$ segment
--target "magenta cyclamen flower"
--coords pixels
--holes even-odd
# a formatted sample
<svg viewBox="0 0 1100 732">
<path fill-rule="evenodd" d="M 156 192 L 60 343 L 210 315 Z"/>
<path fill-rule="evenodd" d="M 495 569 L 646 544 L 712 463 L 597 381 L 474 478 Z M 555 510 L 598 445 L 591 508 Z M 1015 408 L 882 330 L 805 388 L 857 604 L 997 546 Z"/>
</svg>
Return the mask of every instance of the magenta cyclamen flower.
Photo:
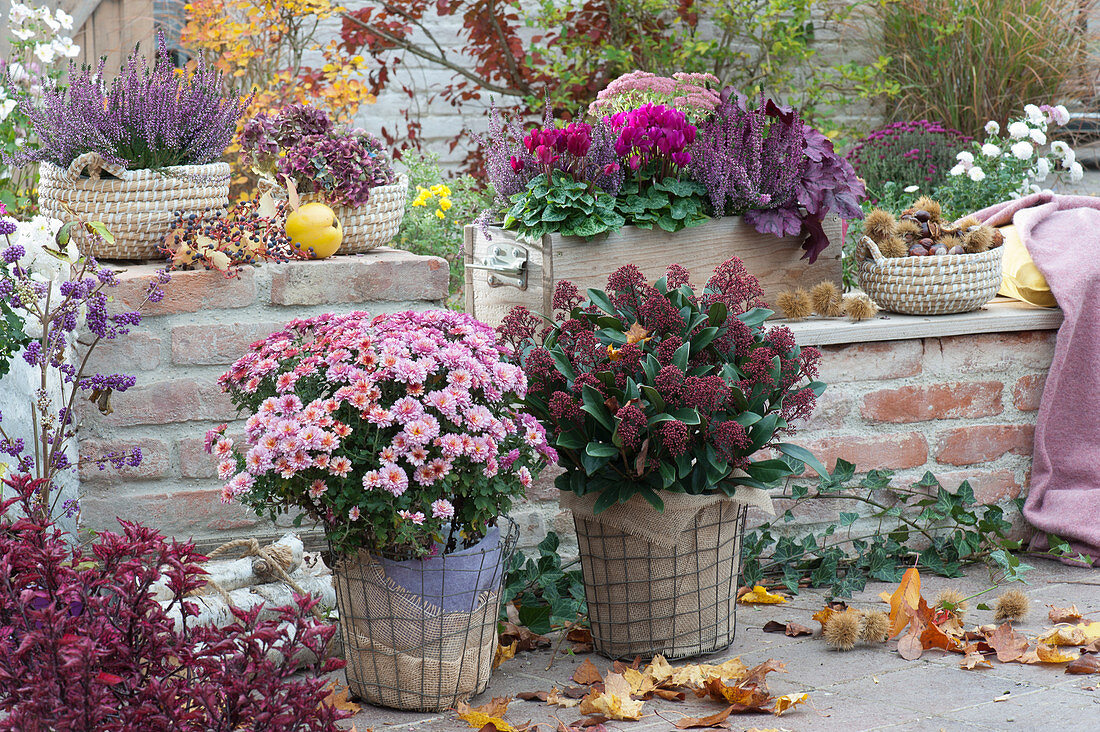
<svg viewBox="0 0 1100 732">
<path fill-rule="evenodd" d="M 663 178 L 675 174 L 676 169 L 686 166 L 692 160 L 687 148 L 695 141 L 697 128 L 689 122 L 685 114 L 677 109 L 653 104 L 646 104 L 633 110 L 609 116 L 604 120 L 620 133 L 614 147 L 616 153 L 627 161 L 632 170 L 646 169 L 654 178 Z"/>
</svg>

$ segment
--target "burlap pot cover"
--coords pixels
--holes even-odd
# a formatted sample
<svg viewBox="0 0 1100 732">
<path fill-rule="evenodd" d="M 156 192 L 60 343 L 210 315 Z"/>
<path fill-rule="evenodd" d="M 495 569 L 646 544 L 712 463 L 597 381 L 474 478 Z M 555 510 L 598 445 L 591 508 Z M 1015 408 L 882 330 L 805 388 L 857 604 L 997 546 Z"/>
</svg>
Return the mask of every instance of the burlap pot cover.
<svg viewBox="0 0 1100 732">
<path fill-rule="evenodd" d="M 64 221 L 74 220 L 74 215 L 88 221 L 99 221 L 106 225 L 114 237 L 114 242 L 100 242 L 87 253 L 97 258 L 141 261 L 165 259 L 159 248 L 171 229 L 177 212 L 196 212 L 227 208 L 229 201 L 230 167 L 224 162 L 169 167 L 159 170 L 128 170 L 108 162 L 98 153 L 90 152 L 76 158 L 66 170 L 47 162 L 40 163 L 39 204 L 42 214 Z"/>
<path fill-rule="evenodd" d="M 389 243 L 398 233 L 404 213 L 408 189 L 408 177 L 402 173 L 396 183 L 371 189 L 370 198 L 364 205 L 356 207 L 329 203 L 318 193 L 306 193 L 299 195 L 302 203 L 319 201 L 324 202 L 332 208 L 343 229 L 343 236 L 338 254 L 359 254 Z M 261 178 L 258 185 L 261 192 L 269 192 L 280 198 L 286 198 L 286 189 L 270 179 Z"/>
<path fill-rule="evenodd" d="M 595 495 L 581 497 L 563 492 L 561 505 L 573 511 L 594 645 L 598 652 L 613 659 L 649 658 L 658 653 L 668 658 L 683 658 L 719 651 L 734 641 L 737 581 L 741 565 L 741 548 L 748 505 L 758 505 L 770 512 L 772 504 L 764 493 L 744 488 L 737 497 L 662 494 L 666 510 L 660 514 L 639 496 L 598 515 L 592 513 Z"/>
<path fill-rule="evenodd" d="M 500 585 L 518 535 L 515 523 L 504 521 L 506 527 L 451 562 L 451 555 L 435 558 L 420 579 L 414 573 L 419 560 L 400 562 L 379 559 L 364 551 L 337 561 L 334 571 L 350 692 L 368 703 L 405 710 L 440 711 L 483 691 L 488 684 L 497 643 L 497 623 L 500 607 Z"/>
<path fill-rule="evenodd" d="M 884 257 L 873 240 L 864 236 L 857 247 L 859 286 L 883 309 L 902 314 L 932 315 L 968 312 L 978 309 L 995 297 L 1002 281 L 1002 258 L 1004 247 L 999 247 L 982 253 L 928 256 Z"/>
</svg>

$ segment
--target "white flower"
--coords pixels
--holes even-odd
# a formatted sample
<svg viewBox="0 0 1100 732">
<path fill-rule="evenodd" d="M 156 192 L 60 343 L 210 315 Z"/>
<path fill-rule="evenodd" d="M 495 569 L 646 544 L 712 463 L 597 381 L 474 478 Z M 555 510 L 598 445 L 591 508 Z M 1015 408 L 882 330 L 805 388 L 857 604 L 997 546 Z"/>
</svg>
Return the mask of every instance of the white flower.
<svg viewBox="0 0 1100 732">
<path fill-rule="evenodd" d="M 1054 157 L 1059 158 L 1063 157 L 1066 153 L 1071 151 L 1067 143 L 1060 141 L 1055 141 L 1051 143 L 1051 153 Z"/>
<path fill-rule="evenodd" d="M 986 178 L 986 174 L 984 172 L 979 166 L 975 166 L 969 170 L 967 174 L 972 181 L 976 182 L 980 182 Z"/>
<path fill-rule="evenodd" d="M 1035 180 L 1038 182 L 1042 182 L 1046 180 L 1051 170 L 1050 161 L 1045 157 L 1041 157 L 1036 161 L 1035 174 Z"/>
<path fill-rule="evenodd" d="M 961 151 L 956 155 L 956 159 L 964 165 L 968 167 L 974 163 L 974 158 L 973 154 L 968 151 Z"/>
<path fill-rule="evenodd" d="M 1084 173 L 1083 167 L 1081 163 L 1074 161 L 1069 168 L 1070 178 L 1071 182 L 1076 182 L 1082 180 Z"/>
<path fill-rule="evenodd" d="M 1031 158 L 1034 153 L 1034 149 L 1031 143 L 1025 140 L 1014 143 L 1011 147 L 1012 154 L 1017 158 L 1021 160 L 1027 160 Z"/>
<path fill-rule="evenodd" d="M 954 176 L 958 176 L 966 172 L 966 167 L 961 163 L 959 163 L 949 170 L 949 175 Z"/>
<path fill-rule="evenodd" d="M 14 83 L 21 83 L 26 81 L 31 77 L 23 65 L 17 62 L 13 62 L 7 66 L 9 76 Z"/>
<path fill-rule="evenodd" d="M 0 103 L 0 123 L 4 122 L 7 118 L 17 106 L 17 102 L 12 99 L 6 99 Z"/>
<path fill-rule="evenodd" d="M 1037 145 L 1044 145 L 1047 141 L 1046 136 L 1042 130 L 1037 129 L 1033 129 L 1030 133 L 1030 137 L 1033 142 Z"/>
<path fill-rule="evenodd" d="M 21 25 L 27 19 L 34 15 L 34 11 L 27 5 L 13 2 L 9 14 L 9 22 L 13 25 Z"/>
<path fill-rule="evenodd" d="M 73 43 L 71 37 L 59 37 L 52 42 L 53 50 L 60 56 L 72 58 L 80 54 L 80 47 Z"/>
<path fill-rule="evenodd" d="M 19 263 L 33 274 L 41 275 L 46 281 L 56 279 L 62 272 L 65 263 L 44 251 L 45 246 L 57 250 L 55 235 L 62 225 L 61 221 L 44 216 L 35 216 L 29 221 L 19 223 L 12 243 L 21 245 L 26 251 Z M 74 260 L 80 256 L 74 242 L 70 240 L 67 255 Z"/>
<path fill-rule="evenodd" d="M 919 186 L 915 185 L 911 185 L 904 188 L 902 192 L 909 193 L 914 193 L 919 190 Z"/>
<path fill-rule="evenodd" d="M 1064 169 L 1069 170 L 1076 161 L 1075 152 L 1071 149 L 1067 149 L 1067 151 L 1061 160 L 1061 165 Z"/>
<path fill-rule="evenodd" d="M 986 143 L 982 145 L 981 150 L 982 154 L 989 157 L 999 157 L 1003 150 L 998 146 L 992 143 Z"/>
<path fill-rule="evenodd" d="M 1011 138 L 1016 139 L 1021 139 L 1025 138 L 1029 135 L 1030 129 L 1028 125 L 1021 121 L 1014 121 L 1008 125 L 1008 132 Z"/>
<path fill-rule="evenodd" d="M 998 122 L 994 120 L 989 120 L 985 125 L 984 129 L 987 135 L 997 135 L 1000 131 L 1000 126 Z"/>
<path fill-rule="evenodd" d="M 62 29 L 67 30 L 73 30 L 74 17 L 59 8 L 56 11 L 56 19 Z"/>
<path fill-rule="evenodd" d="M 42 63 L 47 64 L 51 63 L 56 57 L 56 53 L 52 45 L 47 43 L 40 43 L 35 45 L 34 54 Z"/>
<path fill-rule="evenodd" d="M 1060 126 L 1067 124 L 1070 118 L 1069 110 L 1063 105 L 1055 105 L 1050 111 L 1053 122 Z"/>
<path fill-rule="evenodd" d="M 1034 194 L 1037 194 L 1042 192 L 1042 190 L 1039 185 L 1033 184 L 1029 186 L 1029 191 Z"/>
<path fill-rule="evenodd" d="M 21 41 L 27 41 L 34 37 L 37 33 L 32 29 L 13 29 L 10 34 Z"/>
<path fill-rule="evenodd" d="M 1045 116 L 1038 106 L 1034 104 L 1027 104 L 1024 108 L 1024 112 L 1028 122 L 1034 126 L 1045 127 L 1047 123 Z"/>
</svg>

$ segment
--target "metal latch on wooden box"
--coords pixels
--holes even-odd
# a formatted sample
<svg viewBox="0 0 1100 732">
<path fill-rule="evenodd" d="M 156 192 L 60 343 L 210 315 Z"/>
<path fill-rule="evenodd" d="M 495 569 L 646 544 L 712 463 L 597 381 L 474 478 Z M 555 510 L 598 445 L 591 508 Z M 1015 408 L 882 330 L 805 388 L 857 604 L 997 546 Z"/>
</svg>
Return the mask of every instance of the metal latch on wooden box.
<svg viewBox="0 0 1100 732">
<path fill-rule="evenodd" d="M 484 261 L 465 265 L 469 269 L 489 271 L 487 280 L 490 287 L 511 286 L 524 290 L 527 288 L 527 274 L 528 252 L 524 247 L 513 244 L 498 244 L 489 246 L 488 256 Z"/>
</svg>

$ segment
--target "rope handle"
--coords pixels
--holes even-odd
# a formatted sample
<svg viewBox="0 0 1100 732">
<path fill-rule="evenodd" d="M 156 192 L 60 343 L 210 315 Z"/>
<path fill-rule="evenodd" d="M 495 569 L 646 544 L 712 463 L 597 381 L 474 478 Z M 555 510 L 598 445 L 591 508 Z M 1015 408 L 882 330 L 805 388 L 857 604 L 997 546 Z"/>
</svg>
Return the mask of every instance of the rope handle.
<svg viewBox="0 0 1100 732">
<path fill-rule="evenodd" d="M 65 178 L 69 183 L 74 184 L 78 181 L 87 169 L 87 175 L 93 179 L 99 179 L 104 170 L 115 177 L 121 179 L 127 171 L 124 167 L 108 161 L 99 153 L 94 151 L 82 154 L 72 161 L 65 173 Z"/>
<path fill-rule="evenodd" d="M 277 579 L 299 595 L 308 595 L 286 572 L 284 566 L 288 564 L 279 547 L 274 544 L 262 548 L 256 538 L 244 538 L 230 541 L 218 547 L 207 555 L 208 560 L 220 554 L 237 549 L 243 549 L 242 558 L 257 557 L 253 562 L 254 572 L 262 579 Z M 231 608 L 235 606 L 228 592 L 214 581 L 208 579 L 205 586 L 212 587 Z M 318 621 L 325 620 L 323 615 L 315 606 L 311 612 Z"/>
<path fill-rule="evenodd" d="M 869 237 L 865 235 L 859 240 L 858 255 L 860 261 L 866 260 L 867 253 L 874 259 L 875 263 L 881 265 L 886 261 L 886 257 L 881 252 L 877 244 Z"/>
</svg>

